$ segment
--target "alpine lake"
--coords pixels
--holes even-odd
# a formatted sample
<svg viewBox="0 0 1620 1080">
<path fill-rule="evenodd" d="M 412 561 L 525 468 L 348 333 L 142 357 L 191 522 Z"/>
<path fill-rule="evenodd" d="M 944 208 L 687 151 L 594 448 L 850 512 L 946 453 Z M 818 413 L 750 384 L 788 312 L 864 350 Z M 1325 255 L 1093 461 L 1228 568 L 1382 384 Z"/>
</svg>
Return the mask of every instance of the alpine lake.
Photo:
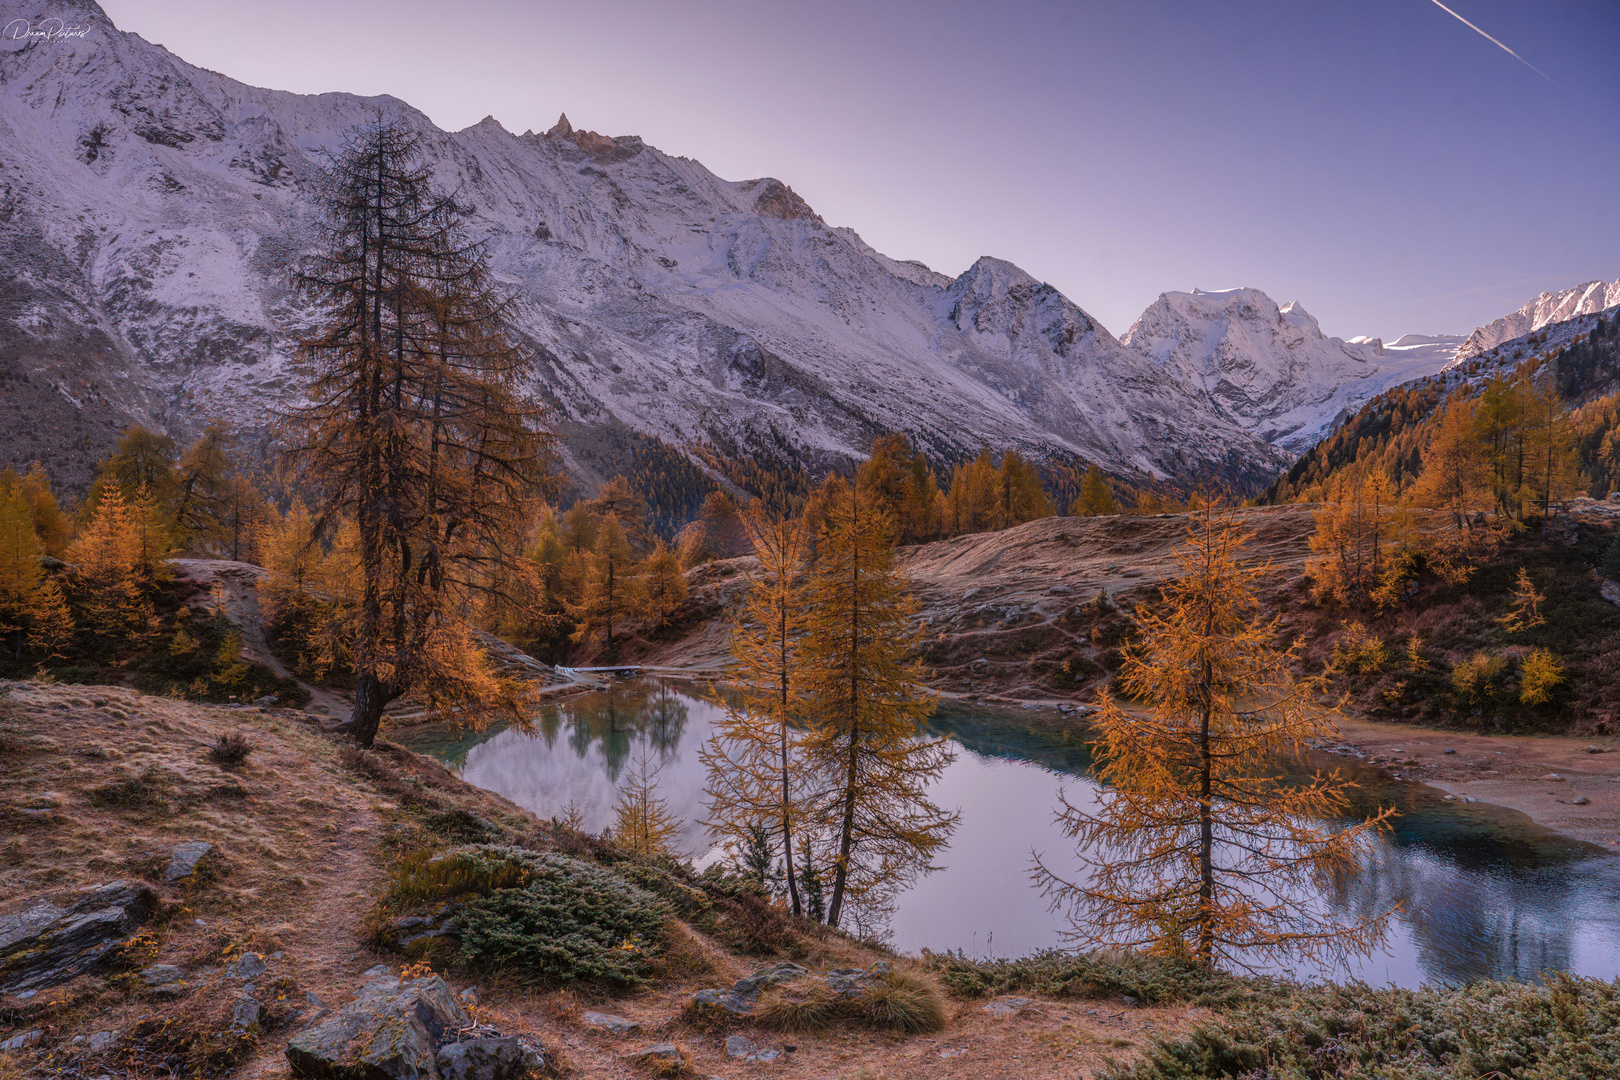
<svg viewBox="0 0 1620 1080">
<path fill-rule="evenodd" d="M 1620 858 L 1541 827 L 1516 810 L 1446 799 L 1441 792 L 1338 757 L 1314 754 L 1299 767 L 1347 770 L 1360 785 L 1351 812 L 1392 805 L 1401 811 L 1363 872 L 1325 898 L 1346 918 L 1399 906 L 1383 949 L 1344 968 L 1286 972 L 1299 978 L 1352 977 L 1377 985 L 1461 984 L 1481 978 L 1535 979 L 1558 970 L 1609 979 L 1620 976 Z M 889 928 L 891 945 L 902 952 L 960 950 L 972 957 L 1016 957 L 1063 945 L 1064 922 L 1030 880 L 1034 852 L 1059 869 L 1073 863 L 1072 846 L 1053 818 L 1061 790 L 1077 805 L 1097 790 L 1083 733 L 1026 712 L 952 703 L 940 706 L 925 727 L 950 739 L 956 756 L 930 792 L 935 802 L 962 815 L 936 870 L 900 893 Z M 613 825 L 619 778 L 640 754 L 659 767 L 658 792 L 684 824 L 677 852 L 702 867 L 721 856 L 705 826 L 704 771 L 697 752 L 709 738 L 722 707 L 688 684 L 640 679 L 542 706 L 531 724 L 470 730 L 430 724 L 397 731 L 391 737 L 446 764 L 465 779 L 547 819 L 576 810 L 593 833 Z"/>
</svg>

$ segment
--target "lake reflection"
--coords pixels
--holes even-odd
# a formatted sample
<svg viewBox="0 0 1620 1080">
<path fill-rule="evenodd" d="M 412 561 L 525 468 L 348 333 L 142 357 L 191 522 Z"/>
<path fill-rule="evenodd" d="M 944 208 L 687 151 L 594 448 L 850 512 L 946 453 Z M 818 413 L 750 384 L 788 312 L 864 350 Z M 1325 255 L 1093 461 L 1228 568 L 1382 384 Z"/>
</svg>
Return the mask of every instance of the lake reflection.
<svg viewBox="0 0 1620 1080">
<path fill-rule="evenodd" d="M 1375 770 L 1360 770 L 1363 801 L 1397 805 L 1402 814 L 1365 873 L 1329 898 L 1346 915 L 1375 912 L 1401 902 L 1386 951 L 1358 963 L 1350 973 L 1375 984 L 1458 983 L 1485 976 L 1535 978 L 1542 971 L 1563 970 L 1610 979 L 1620 975 L 1620 859 L 1555 835 L 1509 809 L 1446 801 L 1433 789 L 1389 779 Z M 958 743 L 958 754 L 930 794 L 940 806 L 962 810 L 961 824 L 938 861 L 944 867 L 901 894 L 891 927 L 895 946 L 903 951 L 961 949 L 972 955 L 1016 956 L 1060 944 L 1061 923 L 1029 881 L 1031 850 L 1062 854 L 1068 846 L 1052 818 L 1060 788 L 1078 805 L 1093 791 L 1089 755 L 1079 739 L 1025 715 L 955 707 L 940 712 L 929 725 Z M 425 727 L 405 734 L 406 745 L 445 761 L 467 779 L 549 819 L 577 806 L 589 831 L 612 826 L 617 782 L 627 763 L 642 751 L 661 768 L 659 792 L 686 824 L 678 839 L 679 852 L 703 865 L 716 856 L 702 820 L 704 771 L 697 754 L 720 712 L 718 705 L 667 685 L 637 684 L 543 708 L 530 734 L 506 727 L 472 734 Z M 1345 767 L 1343 761 L 1325 757 L 1311 766 Z"/>
</svg>

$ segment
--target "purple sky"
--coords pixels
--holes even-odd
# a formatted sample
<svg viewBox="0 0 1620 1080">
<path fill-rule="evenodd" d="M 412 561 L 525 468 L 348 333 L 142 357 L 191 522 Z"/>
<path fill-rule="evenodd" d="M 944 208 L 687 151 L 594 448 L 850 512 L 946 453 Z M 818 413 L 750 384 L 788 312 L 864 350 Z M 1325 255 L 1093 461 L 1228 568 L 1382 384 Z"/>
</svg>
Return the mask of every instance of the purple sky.
<svg viewBox="0 0 1620 1080">
<path fill-rule="evenodd" d="M 1613 0 L 1446 0 L 1446 4 L 1551 77 L 1554 86 L 1428 0 L 1130 0 L 1126 2 L 773 2 L 769 0 L 461 0 L 455 4 L 414 0 L 102 0 L 113 21 L 197 64 L 254 84 L 302 92 L 393 93 L 453 130 L 492 114 L 513 132 L 549 127 L 563 110 L 577 127 L 640 136 L 667 152 L 696 158 L 728 180 L 773 175 L 792 185 L 830 224 L 851 226 L 879 250 L 957 275 L 982 253 L 1006 258 L 1056 286 L 1118 334 L 1162 291 L 1249 285 L 1304 304 L 1331 335 L 1465 332 L 1547 290 L 1620 275 L 1620 5 Z"/>
</svg>

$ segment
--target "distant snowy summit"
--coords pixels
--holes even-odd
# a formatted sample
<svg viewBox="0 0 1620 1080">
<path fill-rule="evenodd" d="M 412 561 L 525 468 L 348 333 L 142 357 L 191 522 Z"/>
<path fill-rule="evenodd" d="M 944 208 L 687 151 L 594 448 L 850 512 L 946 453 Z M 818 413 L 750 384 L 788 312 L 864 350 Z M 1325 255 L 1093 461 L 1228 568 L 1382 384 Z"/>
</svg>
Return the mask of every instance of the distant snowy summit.
<svg viewBox="0 0 1620 1080">
<path fill-rule="evenodd" d="M 1620 279 L 1612 283 L 1593 281 L 1557 292 L 1545 292 L 1516 311 L 1475 330 L 1456 351 L 1456 359 L 1460 361 L 1479 356 L 1502 344 L 1536 331 L 1549 324 L 1565 322 L 1578 316 L 1596 314 L 1620 304 Z"/>
<path fill-rule="evenodd" d="M 1099 465 L 1121 476 L 1216 478 L 1252 489 L 1265 483 L 1341 416 L 1388 385 L 1440 367 L 1448 340 L 1403 338 L 1394 345 L 1328 338 L 1298 303 L 1280 307 L 1256 289 L 1164 294 L 1120 340 L 1061 292 L 1006 261 L 985 256 L 954 278 L 874 251 L 852 230 L 829 225 L 786 183 L 773 177 L 731 181 L 635 138 L 580 130 L 565 116 L 543 133 L 512 134 L 493 118 L 447 133 L 397 98 L 297 94 L 252 87 L 191 65 L 113 24 L 93 2 L 64 0 L 55 11 L 87 27 L 82 37 L 0 43 L 0 271 L 9 279 L 0 326 L 0 392 L 17 423 L 0 425 L 0 463 L 42 459 L 79 484 L 122 426 L 135 420 L 185 439 L 214 417 L 226 419 L 263 446 L 274 411 L 297 400 L 293 342 L 317 318 L 288 289 L 289 268 L 312 243 L 324 163 L 349 130 L 380 113 L 420 135 L 423 161 L 443 189 L 458 191 L 500 277 L 516 294 L 517 323 L 540 359 L 528 379 L 570 433 L 573 472 L 586 482 L 626 467 L 638 436 L 788 460 L 815 471 L 860 456 L 876 434 L 900 430 L 944 464 L 989 447 Z"/>
<path fill-rule="evenodd" d="M 1461 337 L 1408 335 L 1391 347 L 1368 337 L 1348 341 L 1324 335 L 1315 319 L 1296 301 L 1280 306 L 1258 288 L 1163 293 L 1122 337 L 1123 343 L 1153 360 L 1175 380 L 1199 392 L 1214 411 L 1269 443 L 1296 455 L 1315 443 L 1338 421 L 1387 387 L 1429 374 L 1446 364 Z"/>
</svg>

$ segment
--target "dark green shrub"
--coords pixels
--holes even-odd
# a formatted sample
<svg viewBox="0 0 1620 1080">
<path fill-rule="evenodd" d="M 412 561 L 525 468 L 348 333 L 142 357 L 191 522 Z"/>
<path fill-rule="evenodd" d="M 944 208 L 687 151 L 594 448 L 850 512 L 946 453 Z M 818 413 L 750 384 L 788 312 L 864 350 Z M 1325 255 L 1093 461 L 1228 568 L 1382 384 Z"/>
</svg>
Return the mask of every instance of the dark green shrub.
<svg viewBox="0 0 1620 1080">
<path fill-rule="evenodd" d="M 1264 979 L 1251 979 L 1189 966 L 1169 959 L 1138 954 L 1101 952 L 1078 955 L 1051 949 L 1018 959 L 971 960 L 959 953 L 924 953 L 925 962 L 933 968 L 946 988 L 956 996 L 971 998 L 1017 993 L 1059 998 L 1094 998 L 1129 995 L 1146 1004 L 1162 1002 L 1187 1002 L 1205 1006 L 1227 1006 L 1262 993 L 1278 993 L 1279 985 Z"/>
<path fill-rule="evenodd" d="M 1608 578 L 1620 580 L 1620 528 L 1617 528 L 1610 543 L 1605 550 L 1598 563 L 1598 569 Z"/>
<path fill-rule="evenodd" d="M 461 961 L 472 966 L 505 970 L 527 981 L 547 983 L 581 980 L 628 988 L 645 982 L 649 956 L 671 912 L 668 904 L 605 868 L 563 855 L 523 853 L 521 862 L 528 875 L 524 887 L 499 889 L 469 901 L 460 917 Z"/>
<path fill-rule="evenodd" d="M 1268 1000 L 1206 1022 L 1184 1036 L 1156 1042 L 1138 1062 L 1109 1066 L 1101 1075 L 1111 1080 L 1185 1080 L 1196 1077 L 1286 1077 L 1295 1080 L 1472 1080 L 1484 1077 L 1518 1077 L 1527 1080 L 1593 1080 L 1620 1075 L 1620 984 L 1560 975 L 1544 986 L 1485 981 L 1461 989 L 1439 990 L 1374 989 L 1362 984 L 1300 988 L 1286 998 Z"/>
<path fill-rule="evenodd" d="M 497 890 L 523 888 L 531 879 L 533 862 L 540 855 L 520 849 L 489 846 L 480 846 L 437 852 L 431 848 L 419 848 L 405 854 L 395 866 L 379 900 L 379 908 L 384 912 L 397 914 L 456 898 L 487 895 Z"/>
</svg>

